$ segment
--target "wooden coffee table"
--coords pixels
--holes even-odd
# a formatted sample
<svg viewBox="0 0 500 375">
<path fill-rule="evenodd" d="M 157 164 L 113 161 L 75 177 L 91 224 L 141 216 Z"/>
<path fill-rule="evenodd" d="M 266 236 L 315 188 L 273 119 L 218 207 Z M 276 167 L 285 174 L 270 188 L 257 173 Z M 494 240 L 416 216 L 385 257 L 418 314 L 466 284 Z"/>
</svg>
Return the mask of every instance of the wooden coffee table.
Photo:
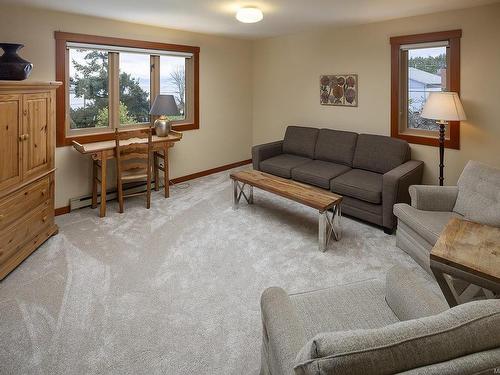
<svg viewBox="0 0 500 375">
<path fill-rule="evenodd" d="M 341 225 L 340 227 L 342 197 L 331 192 L 255 170 L 247 170 L 231 173 L 230 176 L 233 182 L 233 208 L 237 209 L 241 197 L 244 197 L 248 204 L 253 204 L 253 187 L 256 187 L 302 204 L 317 210 L 319 214 L 319 249 L 325 252 L 332 234 L 337 241 L 341 238 Z M 244 190 L 248 185 L 248 195 Z"/>
<path fill-rule="evenodd" d="M 469 300 L 482 290 L 483 294 L 488 298 L 497 298 L 500 294 L 500 228 L 492 227 L 454 218 L 449 221 L 432 250 L 430 256 L 430 266 L 447 301 L 451 307 Z M 449 276 L 466 281 L 469 285 L 460 294 Z"/>
</svg>

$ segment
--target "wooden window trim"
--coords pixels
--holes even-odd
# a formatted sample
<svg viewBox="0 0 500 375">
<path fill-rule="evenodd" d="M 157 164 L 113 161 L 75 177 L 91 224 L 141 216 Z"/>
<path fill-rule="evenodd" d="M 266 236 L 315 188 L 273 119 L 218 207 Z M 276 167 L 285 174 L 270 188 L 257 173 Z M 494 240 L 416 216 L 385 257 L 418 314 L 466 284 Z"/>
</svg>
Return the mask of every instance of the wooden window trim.
<svg viewBox="0 0 500 375">
<path fill-rule="evenodd" d="M 438 133 L 435 137 L 412 135 L 400 133 L 399 122 L 399 107 L 400 49 L 401 45 L 432 42 L 449 41 L 450 54 L 449 75 L 450 79 L 449 86 L 449 90 L 460 94 L 460 39 L 462 35 L 462 30 L 452 30 L 446 31 L 393 37 L 390 38 L 391 50 L 391 137 L 403 139 L 411 143 L 439 147 Z M 453 121 L 449 123 L 449 136 L 445 141 L 445 147 L 453 149 L 460 149 L 460 121 Z"/>
<path fill-rule="evenodd" d="M 67 78 L 68 74 L 67 54 L 66 49 L 67 42 L 74 42 L 106 45 L 146 49 L 168 51 L 192 53 L 194 78 L 193 87 L 193 98 L 194 102 L 193 109 L 193 121 L 189 123 L 173 125 L 173 130 L 179 131 L 183 131 L 199 129 L 199 58 L 200 48 L 193 46 L 161 43 L 118 38 L 71 33 L 57 31 L 54 33 L 56 44 L 56 80 L 62 82 L 62 86 L 57 90 L 56 95 L 57 108 L 56 109 L 56 143 L 58 147 L 71 145 L 73 140 L 83 143 L 95 142 L 114 139 L 114 132 L 71 136 L 66 136 L 66 102 L 68 86 Z"/>
</svg>

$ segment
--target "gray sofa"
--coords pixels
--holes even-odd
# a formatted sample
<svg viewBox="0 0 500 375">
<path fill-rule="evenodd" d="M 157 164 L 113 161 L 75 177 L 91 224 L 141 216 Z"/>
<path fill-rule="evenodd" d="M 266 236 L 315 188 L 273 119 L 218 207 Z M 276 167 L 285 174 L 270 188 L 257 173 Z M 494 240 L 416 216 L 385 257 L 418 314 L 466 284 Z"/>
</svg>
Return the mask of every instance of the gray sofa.
<svg viewBox="0 0 500 375">
<path fill-rule="evenodd" d="M 343 195 L 342 212 L 383 227 L 386 232 L 392 233 L 396 223 L 393 213 L 393 204 L 400 202 L 409 202 L 408 186 L 421 183 L 424 162 L 411 160 L 409 144 L 405 141 L 383 136 L 308 127 L 290 126 L 286 129 L 284 140 L 255 146 L 252 149 L 253 169 L 309 184 Z"/>
<path fill-rule="evenodd" d="M 488 225 L 500 227 L 500 170 L 475 161 L 470 161 L 464 169 L 459 179 L 457 186 L 437 186 L 419 185 L 410 187 L 411 205 L 402 203 L 394 205 L 394 213 L 398 220 L 398 227 L 396 235 L 396 245 L 406 252 L 430 273 L 429 258 L 432 248 L 438 240 L 440 234 L 450 219 L 456 217 Z"/>
<path fill-rule="evenodd" d="M 400 268 L 394 268 L 387 274 L 386 283 L 374 280 L 337 287 L 290 295 L 280 288 L 270 288 L 264 291 L 261 300 L 263 339 L 261 358 L 261 375 L 304 374 L 373 374 L 391 374 L 395 373 L 437 375 L 450 374 L 493 374 L 495 369 L 500 367 L 500 300 L 485 300 L 471 302 L 449 309 L 442 296 L 433 292 L 428 283 L 422 276 Z"/>
</svg>

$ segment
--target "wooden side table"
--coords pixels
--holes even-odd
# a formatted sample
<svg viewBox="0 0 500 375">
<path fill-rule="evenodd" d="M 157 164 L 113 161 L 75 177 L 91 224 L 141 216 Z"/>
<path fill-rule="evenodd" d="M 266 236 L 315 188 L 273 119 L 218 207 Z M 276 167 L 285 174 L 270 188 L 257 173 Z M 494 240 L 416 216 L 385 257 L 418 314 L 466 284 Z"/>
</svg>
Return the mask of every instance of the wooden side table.
<svg viewBox="0 0 500 375">
<path fill-rule="evenodd" d="M 448 303 L 452 307 L 471 299 L 481 290 L 487 298 L 500 298 L 500 228 L 488 226 L 454 218 L 449 221 L 432 250 L 430 256 L 430 266 Z M 460 293 L 455 287 L 451 277 L 465 281 L 469 285 Z"/>
</svg>

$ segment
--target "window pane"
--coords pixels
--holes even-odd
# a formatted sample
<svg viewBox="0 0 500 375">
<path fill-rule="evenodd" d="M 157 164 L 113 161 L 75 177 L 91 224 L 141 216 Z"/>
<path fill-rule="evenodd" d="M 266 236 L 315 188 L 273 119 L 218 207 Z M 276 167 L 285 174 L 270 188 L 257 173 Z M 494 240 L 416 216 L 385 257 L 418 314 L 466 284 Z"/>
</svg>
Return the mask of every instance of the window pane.
<svg viewBox="0 0 500 375">
<path fill-rule="evenodd" d="M 149 123 L 150 97 L 150 55 L 130 53 L 120 53 L 119 58 L 120 75 L 119 78 L 119 98 L 120 102 L 119 115 L 121 125 L 126 125 L 144 123 Z"/>
<path fill-rule="evenodd" d="M 108 119 L 109 106 L 108 91 L 108 53 L 103 51 L 99 51 L 80 49 L 69 49 L 69 96 L 70 118 L 70 129 L 91 128 L 100 128 L 109 126 Z"/>
<path fill-rule="evenodd" d="M 186 117 L 186 99 L 185 62 L 185 58 L 172 56 L 160 56 L 160 94 L 165 94 L 174 95 L 180 114 L 179 116 L 168 116 L 172 120 L 184 120 Z"/>
<path fill-rule="evenodd" d="M 439 127 L 434 120 L 425 119 L 420 116 L 424 105 L 430 93 L 436 91 L 447 91 L 447 48 L 443 46 L 441 47 L 417 48 L 408 50 L 408 112 L 408 128 L 430 130 L 438 130 Z"/>
</svg>

